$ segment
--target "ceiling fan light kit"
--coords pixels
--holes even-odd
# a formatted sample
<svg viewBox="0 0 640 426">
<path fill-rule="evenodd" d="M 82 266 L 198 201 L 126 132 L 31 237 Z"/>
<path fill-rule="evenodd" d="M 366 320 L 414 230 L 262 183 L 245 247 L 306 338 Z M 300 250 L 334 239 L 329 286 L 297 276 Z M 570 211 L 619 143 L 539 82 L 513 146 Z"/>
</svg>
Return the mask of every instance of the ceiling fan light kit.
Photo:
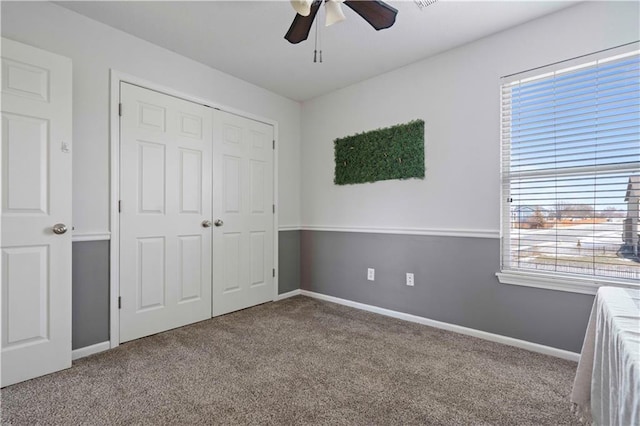
<svg viewBox="0 0 640 426">
<path fill-rule="evenodd" d="M 290 0 L 290 2 L 293 8 L 297 13 L 298 14 L 305 17 L 309 15 L 311 10 L 311 4 L 312 6 L 314 0 Z"/>
<path fill-rule="evenodd" d="M 325 0 L 325 26 L 329 26 L 334 24 L 345 20 L 346 18 L 342 10 L 341 4 L 345 0 Z"/>
<path fill-rule="evenodd" d="M 325 0 L 325 8 L 326 12 L 325 17 L 325 26 L 329 26 L 342 21 L 346 19 L 341 7 L 341 3 L 345 0 Z M 296 13 L 304 17 L 309 16 L 314 0 L 289 0 Z"/>
</svg>

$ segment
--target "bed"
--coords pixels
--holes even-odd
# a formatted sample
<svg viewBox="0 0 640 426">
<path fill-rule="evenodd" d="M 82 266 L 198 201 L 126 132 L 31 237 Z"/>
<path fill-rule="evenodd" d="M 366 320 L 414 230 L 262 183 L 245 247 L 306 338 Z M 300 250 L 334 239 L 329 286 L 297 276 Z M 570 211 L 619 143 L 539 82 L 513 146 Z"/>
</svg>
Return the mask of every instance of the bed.
<svg viewBox="0 0 640 426">
<path fill-rule="evenodd" d="M 640 290 L 611 287 L 601 287 L 596 294 L 587 329 L 577 370 L 571 397 L 574 409 L 584 420 L 591 421 L 597 425 L 640 425 Z"/>
</svg>

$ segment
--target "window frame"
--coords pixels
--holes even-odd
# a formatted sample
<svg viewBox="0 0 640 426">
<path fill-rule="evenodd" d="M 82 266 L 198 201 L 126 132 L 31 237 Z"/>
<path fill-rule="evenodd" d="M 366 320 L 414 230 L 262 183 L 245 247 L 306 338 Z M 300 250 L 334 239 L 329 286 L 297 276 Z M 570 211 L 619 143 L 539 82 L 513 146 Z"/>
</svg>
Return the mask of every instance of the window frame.
<svg viewBox="0 0 640 426">
<path fill-rule="evenodd" d="M 511 204 L 508 200 L 510 196 L 511 181 L 506 185 L 505 171 L 509 164 L 505 164 L 503 150 L 505 145 L 502 120 L 503 120 L 503 88 L 515 81 L 522 81 L 565 70 L 569 71 L 573 68 L 579 69 L 594 61 L 609 60 L 622 55 L 627 55 L 640 50 L 640 42 L 636 41 L 628 44 L 567 60 L 502 77 L 499 82 L 500 150 L 500 268 L 496 275 L 500 283 L 584 294 L 595 294 L 600 286 L 610 286 L 640 289 L 640 280 L 630 279 L 623 279 L 549 271 L 542 272 L 508 267 L 504 267 L 505 252 L 506 248 L 505 239 L 510 239 L 511 211 Z M 506 220 L 509 226 L 505 226 Z"/>
</svg>

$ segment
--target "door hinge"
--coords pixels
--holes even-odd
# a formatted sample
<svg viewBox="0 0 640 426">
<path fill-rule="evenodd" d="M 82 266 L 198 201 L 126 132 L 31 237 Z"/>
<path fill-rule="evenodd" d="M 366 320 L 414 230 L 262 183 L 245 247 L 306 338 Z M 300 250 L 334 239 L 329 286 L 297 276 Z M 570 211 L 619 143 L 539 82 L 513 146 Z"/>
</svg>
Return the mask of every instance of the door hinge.
<svg viewBox="0 0 640 426">
<path fill-rule="evenodd" d="M 272 276 L 275 277 L 275 272 L 276 272 L 275 268 L 273 269 L 272 270 Z"/>
<path fill-rule="evenodd" d="M 275 150 L 275 140 L 271 141 L 273 142 L 273 150 Z"/>
<path fill-rule="evenodd" d="M 273 203 L 272 208 L 274 215 L 276 211 L 275 207 L 275 204 L 274 205 Z"/>
<path fill-rule="evenodd" d="M 121 213 L 121 200 L 119 200 L 118 203 L 118 212 Z"/>
<path fill-rule="evenodd" d="M 122 116 L 122 103 L 119 103 L 118 110 L 119 117 L 120 116 Z"/>
<path fill-rule="evenodd" d="M 119 295 L 118 300 L 118 309 L 121 309 L 121 298 Z"/>
</svg>

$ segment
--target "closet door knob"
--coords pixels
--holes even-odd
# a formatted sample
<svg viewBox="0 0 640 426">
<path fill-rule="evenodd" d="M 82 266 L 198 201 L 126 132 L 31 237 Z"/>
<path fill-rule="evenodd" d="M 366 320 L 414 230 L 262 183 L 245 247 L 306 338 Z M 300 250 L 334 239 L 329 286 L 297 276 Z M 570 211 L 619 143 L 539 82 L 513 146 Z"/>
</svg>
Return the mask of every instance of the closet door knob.
<svg viewBox="0 0 640 426">
<path fill-rule="evenodd" d="M 204 220 L 202 223 L 202 227 L 207 228 L 211 227 L 212 226 L 212 222 L 209 220 Z"/>
<path fill-rule="evenodd" d="M 217 219 L 214 223 L 216 227 L 218 227 L 223 226 L 224 222 L 220 219 Z"/>
<path fill-rule="evenodd" d="M 58 223 L 53 226 L 52 229 L 55 234 L 59 235 L 63 234 L 67 232 L 67 227 L 66 225 L 62 223 Z"/>
</svg>

